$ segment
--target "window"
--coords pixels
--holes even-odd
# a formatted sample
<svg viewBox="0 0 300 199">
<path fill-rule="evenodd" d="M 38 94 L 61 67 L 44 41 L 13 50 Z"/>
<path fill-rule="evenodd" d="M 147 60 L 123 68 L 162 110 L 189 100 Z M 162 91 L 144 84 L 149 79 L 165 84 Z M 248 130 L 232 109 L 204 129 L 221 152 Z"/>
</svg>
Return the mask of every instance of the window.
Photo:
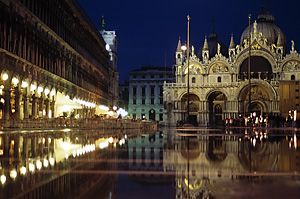
<svg viewBox="0 0 300 199">
<path fill-rule="evenodd" d="M 196 80 L 194 76 L 192 79 L 192 83 L 196 83 Z"/>
<path fill-rule="evenodd" d="M 151 78 L 154 78 L 154 75 L 151 75 Z"/>
<path fill-rule="evenodd" d="M 142 88 L 142 96 L 145 96 L 146 91 L 146 87 L 144 85 Z"/>
<path fill-rule="evenodd" d="M 221 82 L 221 77 L 218 77 L 218 82 Z"/>
<path fill-rule="evenodd" d="M 134 114 L 131 116 L 135 119 L 136 118 L 136 114 Z"/>
<path fill-rule="evenodd" d="M 136 104 L 136 99 L 133 99 L 133 104 Z"/>
<path fill-rule="evenodd" d="M 142 104 L 145 104 L 145 99 L 142 99 Z"/>
<path fill-rule="evenodd" d="M 163 98 L 160 98 L 160 104 L 163 104 Z"/>
<path fill-rule="evenodd" d="M 135 97 L 136 93 L 136 89 L 137 91 L 136 87 L 133 87 L 133 94 Z"/>
<path fill-rule="evenodd" d="M 291 80 L 295 80 L 295 75 L 291 75 Z"/>
<path fill-rule="evenodd" d="M 159 114 L 159 121 L 163 121 L 163 114 Z"/>
<path fill-rule="evenodd" d="M 154 98 L 151 98 L 151 104 L 154 104 Z"/>
<path fill-rule="evenodd" d="M 153 96 L 155 92 L 155 87 L 153 86 L 151 86 L 151 96 Z"/>
<path fill-rule="evenodd" d="M 160 86 L 160 96 L 163 96 L 163 86 Z"/>
</svg>

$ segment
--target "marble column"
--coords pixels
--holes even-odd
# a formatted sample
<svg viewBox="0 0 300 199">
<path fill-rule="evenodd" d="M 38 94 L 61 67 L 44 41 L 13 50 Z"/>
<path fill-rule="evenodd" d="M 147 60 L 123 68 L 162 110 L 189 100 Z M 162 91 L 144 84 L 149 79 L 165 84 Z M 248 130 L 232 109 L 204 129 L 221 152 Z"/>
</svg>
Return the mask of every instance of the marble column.
<svg viewBox="0 0 300 199">
<path fill-rule="evenodd" d="M 4 101 L 5 99 L 4 108 L 4 118 L 5 120 L 9 120 L 10 118 L 10 111 L 11 113 L 10 109 L 11 105 L 10 104 L 10 90 L 4 90 Z"/>
<path fill-rule="evenodd" d="M 33 119 L 37 118 L 37 99 L 34 95 L 32 98 L 32 117 Z"/>
<path fill-rule="evenodd" d="M 14 119 L 16 120 L 20 120 L 20 92 L 18 88 L 15 88 L 15 108 Z"/>
<path fill-rule="evenodd" d="M 24 104 L 24 119 L 28 119 L 29 117 L 29 95 L 28 97 L 25 93 L 23 96 Z"/>
</svg>

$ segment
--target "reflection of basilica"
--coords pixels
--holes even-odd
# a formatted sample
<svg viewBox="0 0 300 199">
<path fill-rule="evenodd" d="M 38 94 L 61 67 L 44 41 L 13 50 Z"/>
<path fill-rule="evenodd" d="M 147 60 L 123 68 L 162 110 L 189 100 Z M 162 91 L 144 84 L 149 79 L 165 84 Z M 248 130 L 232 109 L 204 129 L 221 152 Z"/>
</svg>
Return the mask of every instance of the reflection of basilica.
<svg viewBox="0 0 300 199">
<path fill-rule="evenodd" d="M 252 137 L 228 136 L 196 136 L 186 137 L 168 136 L 165 141 L 168 150 L 164 152 L 164 169 L 167 171 L 176 171 L 175 181 L 176 199 L 189 197 L 190 198 L 214 198 L 223 191 L 223 186 L 228 186 L 241 181 L 256 172 L 258 177 L 264 172 L 285 172 L 300 171 L 299 165 L 300 161 L 299 157 L 299 149 L 289 146 L 290 141 L 294 139 L 293 136 L 286 138 L 284 137 L 268 138 L 266 132 L 254 132 Z"/>
<path fill-rule="evenodd" d="M 176 125 L 178 122 L 186 120 L 187 97 L 187 71 L 189 71 L 189 88 L 190 98 L 189 113 L 191 122 L 203 126 L 215 124 L 227 118 L 235 118 L 247 114 L 250 106 L 252 111 L 259 114 L 288 116 L 288 110 L 300 110 L 299 103 L 299 82 L 300 60 L 293 41 L 290 50 L 287 49 L 287 42 L 284 33 L 274 23 L 274 17 L 267 10 L 266 14 L 263 9 L 257 18 L 251 25 L 251 38 L 249 42 L 249 27 L 246 28 L 241 36 L 239 45 L 235 45 L 233 35 L 231 37 L 229 48 L 218 41 L 217 34 L 213 31 L 208 38 L 205 38 L 203 46 L 199 49 L 198 53 L 194 52 L 193 45 L 189 59 L 189 70 L 187 70 L 187 53 L 181 49 L 181 41 L 179 40 L 177 49 L 175 53 L 175 69 L 176 83 L 164 83 L 165 123 L 171 125 Z M 249 105 L 248 63 L 249 56 L 249 43 L 251 46 L 251 91 L 251 102 Z"/>
</svg>

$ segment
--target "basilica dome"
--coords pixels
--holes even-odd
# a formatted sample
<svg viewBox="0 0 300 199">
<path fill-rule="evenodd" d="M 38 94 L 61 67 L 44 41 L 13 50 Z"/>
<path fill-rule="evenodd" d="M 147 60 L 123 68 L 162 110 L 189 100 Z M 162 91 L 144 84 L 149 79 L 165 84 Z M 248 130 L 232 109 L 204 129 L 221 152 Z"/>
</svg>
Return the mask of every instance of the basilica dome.
<svg viewBox="0 0 300 199">
<path fill-rule="evenodd" d="M 273 15 L 267 12 L 266 14 L 262 12 L 258 15 L 256 28 L 257 30 L 257 34 L 261 35 L 262 39 L 266 40 L 268 45 L 272 45 L 274 44 L 277 46 L 281 46 L 283 47 L 284 55 L 286 51 L 286 38 L 282 30 L 275 25 L 274 22 L 275 19 Z M 247 27 L 242 34 L 240 42 L 241 46 L 242 45 L 244 40 L 248 40 L 249 36 L 249 27 Z M 251 28 L 251 32 L 253 36 L 254 30 L 254 26 L 252 23 Z"/>
<path fill-rule="evenodd" d="M 228 57 L 228 50 L 226 46 L 222 43 L 218 41 L 217 35 L 213 30 L 209 35 L 208 41 L 207 41 L 209 53 L 209 59 L 210 59 L 216 55 L 218 50 L 218 43 L 220 46 L 220 52 L 223 56 Z M 204 45 L 202 45 L 199 50 L 197 56 L 201 61 L 202 59 L 202 50 L 203 52 Z"/>
</svg>

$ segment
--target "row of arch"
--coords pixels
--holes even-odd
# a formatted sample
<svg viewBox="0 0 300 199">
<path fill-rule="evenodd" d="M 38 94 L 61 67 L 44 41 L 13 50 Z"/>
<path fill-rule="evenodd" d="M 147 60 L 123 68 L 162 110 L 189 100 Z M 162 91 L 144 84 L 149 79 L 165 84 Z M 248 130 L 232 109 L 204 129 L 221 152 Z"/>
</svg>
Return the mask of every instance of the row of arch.
<svg viewBox="0 0 300 199">
<path fill-rule="evenodd" d="M 18 74 L 12 73 L 5 69 L 1 72 L 0 79 L 0 119 L 7 120 L 13 119 L 14 120 L 26 119 L 49 118 L 59 117 L 63 110 L 59 111 L 57 106 L 60 104 L 61 106 L 66 105 L 73 102 L 70 98 L 74 97 L 74 90 L 65 90 L 68 88 L 59 87 L 60 82 L 55 82 L 58 86 L 50 85 L 44 82 L 39 82 L 36 80 L 32 80 L 28 77 L 22 77 Z M 73 98 L 74 103 L 73 105 L 77 103 L 78 105 L 76 108 L 79 116 L 84 117 L 91 117 L 93 113 L 92 108 L 96 107 L 94 101 L 89 102 L 79 98 L 78 99 Z M 57 96 L 64 96 L 66 99 L 59 97 Z M 75 103 L 74 99 L 76 99 Z"/>
</svg>

